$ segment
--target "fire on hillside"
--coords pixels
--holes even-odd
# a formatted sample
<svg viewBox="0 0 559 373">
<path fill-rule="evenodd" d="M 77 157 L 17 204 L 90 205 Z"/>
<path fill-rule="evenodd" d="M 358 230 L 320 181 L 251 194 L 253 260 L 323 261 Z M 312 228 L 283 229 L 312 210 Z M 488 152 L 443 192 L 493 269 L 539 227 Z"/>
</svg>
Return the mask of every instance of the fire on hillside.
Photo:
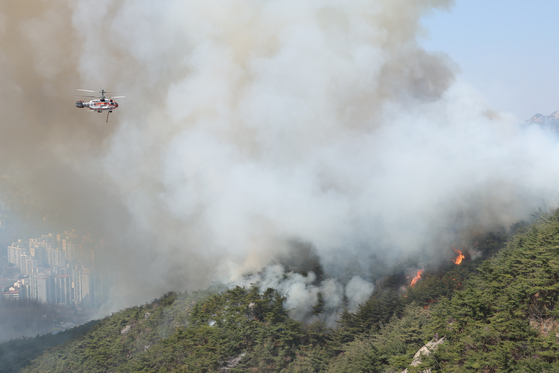
<svg viewBox="0 0 559 373">
<path fill-rule="evenodd" d="M 453 261 L 456 265 L 460 265 L 465 258 L 465 255 L 461 252 L 463 251 L 458 250 L 453 247 L 452 247 L 455 252 L 458 256 Z"/>
<path fill-rule="evenodd" d="M 421 276 L 424 271 L 424 269 L 421 269 L 420 271 L 419 269 L 415 277 L 414 276 L 410 284 L 411 287 L 415 287 L 414 286 L 421 277 Z"/>
</svg>

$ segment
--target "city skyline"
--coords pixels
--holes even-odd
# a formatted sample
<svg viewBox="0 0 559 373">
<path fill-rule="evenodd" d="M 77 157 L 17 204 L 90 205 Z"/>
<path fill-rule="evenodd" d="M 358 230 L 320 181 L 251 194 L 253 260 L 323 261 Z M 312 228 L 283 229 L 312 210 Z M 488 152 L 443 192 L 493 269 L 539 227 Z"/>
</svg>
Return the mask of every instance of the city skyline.
<svg viewBox="0 0 559 373">
<path fill-rule="evenodd" d="M 75 231 L 62 234 L 49 234 L 36 238 L 25 240 L 20 239 L 7 248 L 7 262 L 19 268 L 19 273 L 12 274 L 12 279 L 18 278 L 13 284 L 5 285 L 0 293 L 0 300 L 26 299 L 51 304 L 77 305 L 85 308 L 100 307 L 108 300 L 110 291 L 118 287 L 118 275 L 114 273 L 110 274 L 95 272 L 95 249 L 88 249 L 81 246 L 90 237 L 84 236 L 80 243 Z M 5 284 L 7 279 L 3 277 L 0 281 Z"/>
</svg>

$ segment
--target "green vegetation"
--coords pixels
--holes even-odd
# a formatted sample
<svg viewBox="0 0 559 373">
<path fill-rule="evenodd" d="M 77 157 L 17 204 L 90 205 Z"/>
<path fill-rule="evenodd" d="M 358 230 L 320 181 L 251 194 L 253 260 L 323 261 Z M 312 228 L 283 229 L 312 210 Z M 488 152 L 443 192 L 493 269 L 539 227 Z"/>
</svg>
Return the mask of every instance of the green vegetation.
<svg viewBox="0 0 559 373">
<path fill-rule="evenodd" d="M 63 345 L 53 346 L 23 371 L 35 372 L 65 371 L 78 372 L 103 372 L 126 364 L 146 351 L 152 346 L 157 344 L 164 340 L 179 327 L 185 325 L 188 315 L 197 303 L 208 297 L 210 292 L 217 290 L 211 289 L 205 292 L 196 292 L 190 295 L 184 294 L 169 293 L 143 306 L 130 308 L 116 313 L 99 321 L 93 325 L 87 333 L 79 335 Z"/>
<path fill-rule="evenodd" d="M 203 372 L 400 372 L 408 367 L 410 373 L 430 368 L 434 372 L 554 372 L 559 371 L 559 221 L 559 211 L 554 211 L 514 236 L 504 245 L 503 235 L 489 235 L 475 247 L 483 257 L 431 270 L 427 268 L 422 279 L 412 289 L 403 274 L 388 276 L 378 281 L 373 295 L 354 312 L 343 311 L 336 328 L 330 329 L 318 317 L 309 325 L 291 320 L 283 306 L 285 298 L 272 288 L 261 293 L 257 287 L 226 289 L 213 288 L 203 292 L 167 294 L 149 304 L 124 310 L 97 322 L 59 334 L 9 342 L 32 350 L 32 340 L 46 346 L 11 366 L 23 367 L 23 372 L 169 372 L 180 371 Z M 436 336 L 446 338 L 433 355 L 423 357 L 421 366 L 410 367 L 414 354 Z M 312 313 L 319 316 L 324 312 L 324 299 L 321 293 Z M 59 341 L 47 340 L 66 333 L 69 338 Z M 1 344 L 0 352 L 7 356 L 8 344 Z M 486 260 L 487 254 L 495 255 Z"/>
<path fill-rule="evenodd" d="M 511 372 L 515 371 L 552 372 L 559 371 L 559 329 L 557 331 L 559 288 L 559 211 L 543 216 L 525 232 L 514 237 L 505 249 L 494 258 L 482 264 L 477 275 L 470 280 L 464 290 L 456 293 L 452 300 L 444 301 L 433 311 L 433 330 L 448 337 L 449 343 L 438 350 L 434 357 L 442 367 L 457 371 L 466 370 L 482 370 L 486 372 Z"/>
</svg>

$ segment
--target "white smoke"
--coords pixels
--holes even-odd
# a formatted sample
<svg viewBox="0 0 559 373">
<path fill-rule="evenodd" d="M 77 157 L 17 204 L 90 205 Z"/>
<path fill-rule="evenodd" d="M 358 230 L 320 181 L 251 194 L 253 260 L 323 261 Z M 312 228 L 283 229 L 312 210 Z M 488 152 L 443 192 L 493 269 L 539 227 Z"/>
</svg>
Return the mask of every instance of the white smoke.
<svg viewBox="0 0 559 373">
<path fill-rule="evenodd" d="M 113 217 L 106 231 L 125 238 L 110 256 L 123 272 L 123 296 L 133 303 L 167 291 L 201 287 L 216 279 L 239 282 L 242 274 L 264 270 L 261 281 L 286 289 L 288 310 L 301 320 L 310 314 L 319 290 L 324 293 L 326 306 L 336 310 L 347 296 L 351 310 L 370 295 L 373 285 L 366 282 L 376 264 L 389 264 L 402 255 L 416 252 L 437 253 L 474 231 L 510 224 L 530 214 L 535 208 L 556 205 L 559 170 L 553 162 L 558 153 L 555 139 L 535 128 L 522 130 L 511 115 L 493 112 L 474 89 L 454 77 L 454 65 L 448 56 L 423 51 L 416 38 L 424 33 L 419 19 L 434 8 L 447 9 L 451 0 L 365 0 L 335 1 L 223 0 L 191 1 L 104 0 L 56 1 L 51 3 L 39 2 L 19 21 L 13 8 L 0 8 L 20 28 L 29 25 L 29 34 L 20 35 L 32 64 L 9 83 L 23 85 L 18 79 L 28 79 L 44 88 L 50 104 L 43 109 L 55 117 L 49 130 L 31 140 L 45 149 L 38 158 L 51 160 L 43 169 L 48 179 L 51 166 L 62 164 L 85 181 L 72 191 L 86 200 L 93 185 L 98 192 L 92 200 L 96 206 L 122 206 L 126 213 L 117 216 L 93 209 L 85 211 L 93 220 Z M 62 88 L 106 88 L 126 95 L 107 126 L 100 116 L 75 110 L 61 113 L 51 107 L 63 104 L 50 93 Z M 293 253 L 295 243 L 309 246 L 330 278 L 317 284 L 312 275 L 304 276 L 268 266 Z M 42 115 L 25 112 L 7 120 L 9 124 L 28 123 L 29 134 L 40 130 Z M 6 37 L 0 46 L 0 58 L 16 48 Z M 16 151 L 18 161 L 24 168 L 29 154 Z M 30 139 L 22 135 L 14 143 L 21 144 Z M 23 94 L 10 100 L 24 101 Z M 12 24 L 0 30 L 14 30 Z M 358 268 L 347 271 L 356 261 Z"/>
<path fill-rule="evenodd" d="M 346 286 L 345 293 L 349 301 L 348 304 L 348 310 L 353 313 L 357 308 L 359 304 L 363 304 L 364 302 L 368 300 L 374 289 L 374 286 L 358 276 L 354 276 L 348 283 Z"/>
<path fill-rule="evenodd" d="M 355 275 L 345 287 L 333 278 L 326 279 L 317 284 L 315 273 L 309 272 L 306 276 L 298 273 L 288 272 L 282 265 L 269 265 L 259 274 L 243 277 L 234 282 L 233 285 L 249 287 L 253 285 L 257 285 L 262 292 L 269 288 L 275 289 L 286 298 L 284 305 L 290 316 L 296 320 L 308 322 L 315 319 L 324 320 L 329 326 L 333 326 L 347 303 L 347 309 L 351 312 L 356 311 L 359 304 L 364 303 L 371 295 L 374 289 L 374 285 Z M 344 294 L 348 299 L 344 303 Z M 319 292 L 322 298 L 319 301 Z M 322 305 L 318 304 L 322 301 Z"/>
</svg>

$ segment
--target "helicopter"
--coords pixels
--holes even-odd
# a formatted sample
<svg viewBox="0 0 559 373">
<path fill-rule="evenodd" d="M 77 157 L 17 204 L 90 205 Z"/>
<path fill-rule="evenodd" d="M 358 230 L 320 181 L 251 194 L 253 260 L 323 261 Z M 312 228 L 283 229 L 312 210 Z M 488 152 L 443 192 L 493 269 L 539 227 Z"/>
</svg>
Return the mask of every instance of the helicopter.
<svg viewBox="0 0 559 373">
<path fill-rule="evenodd" d="M 108 111 L 107 116 L 106 123 L 108 123 L 108 118 L 110 113 L 119 106 L 117 102 L 112 99 L 118 98 L 122 98 L 126 96 L 115 96 L 107 98 L 106 99 L 105 94 L 112 92 L 103 91 L 97 91 L 81 89 L 76 90 L 84 92 L 100 93 L 102 96 L 96 96 L 76 95 L 79 96 L 86 97 L 90 97 L 97 98 L 85 103 L 83 100 L 78 100 L 75 104 L 77 108 L 82 108 L 87 107 L 96 112 L 101 113 L 104 111 Z"/>
</svg>

